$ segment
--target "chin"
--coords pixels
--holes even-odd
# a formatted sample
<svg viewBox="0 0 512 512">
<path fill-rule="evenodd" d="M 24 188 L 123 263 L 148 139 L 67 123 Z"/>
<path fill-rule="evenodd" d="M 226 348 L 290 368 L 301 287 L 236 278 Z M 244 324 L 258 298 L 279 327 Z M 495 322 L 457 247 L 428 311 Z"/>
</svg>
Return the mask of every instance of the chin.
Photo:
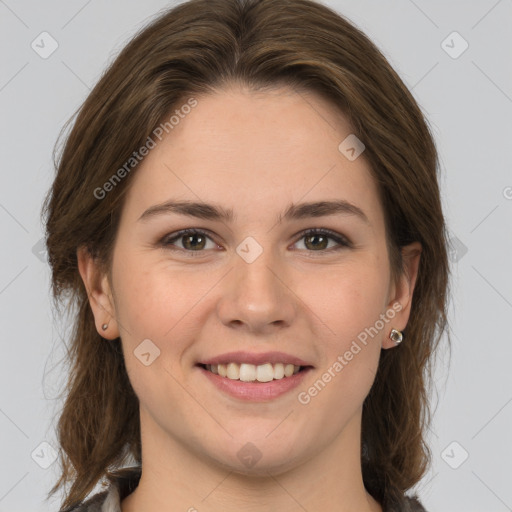
<svg viewBox="0 0 512 512">
<path fill-rule="evenodd" d="M 268 477 L 269 473 L 273 475 L 277 475 L 285 472 L 291 469 L 297 465 L 299 457 L 295 451 L 300 444 L 293 442 L 293 439 L 289 438 L 289 442 L 285 444 L 281 442 L 277 443 L 265 440 L 263 435 L 261 438 L 239 442 L 234 440 L 219 454 L 217 445 L 215 452 L 210 452 L 209 457 L 213 462 L 228 471 L 242 475 Z"/>
</svg>

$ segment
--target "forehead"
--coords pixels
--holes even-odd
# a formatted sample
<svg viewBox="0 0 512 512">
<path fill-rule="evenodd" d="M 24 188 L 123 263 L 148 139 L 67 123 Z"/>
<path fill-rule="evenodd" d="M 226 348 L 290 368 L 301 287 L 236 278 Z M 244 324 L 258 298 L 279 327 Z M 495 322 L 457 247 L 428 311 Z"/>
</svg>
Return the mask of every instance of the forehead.
<svg viewBox="0 0 512 512">
<path fill-rule="evenodd" d="M 376 185 L 371 175 L 369 165 L 362 155 L 351 162 L 339 149 L 340 143 L 353 133 L 351 127 L 344 115 L 329 102 L 314 93 L 299 92 L 283 87 L 272 91 L 256 92 L 238 88 L 224 89 L 208 95 L 195 96 L 197 105 L 180 116 L 179 121 L 161 140 L 155 139 L 155 146 L 138 166 L 126 199 L 125 208 L 135 216 L 151 205 L 173 198 L 216 202 L 234 210 L 238 219 L 275 207 L 280 212 L 283 205 L 291 202 L 344 199 L 364 205 L 369 217 L 381 215 Z"/>
</svg>

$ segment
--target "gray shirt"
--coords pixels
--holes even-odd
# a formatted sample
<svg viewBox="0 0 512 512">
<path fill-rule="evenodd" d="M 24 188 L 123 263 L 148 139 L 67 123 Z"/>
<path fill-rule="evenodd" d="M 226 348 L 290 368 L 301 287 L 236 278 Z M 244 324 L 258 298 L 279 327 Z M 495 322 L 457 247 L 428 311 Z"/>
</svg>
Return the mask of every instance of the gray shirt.
<svg viewBox="0 0 512 512">
<path fill-rule="evenodd" d="M 118 471 L 110 478 L 111 482 L 107 490 L 98 493 L 75 507 L 65 509 L 59 512 L 121 512 L 121 501 L 131 493 L 137 486 L 140 480 L 141 472 L 140 467 L 132 467 L 123 469 Z M 383 512 L 427 512 L 417 498 L 404 496 L 404 500 L 402 504 L 398 506 L 387 507 Z"/>
</svg>

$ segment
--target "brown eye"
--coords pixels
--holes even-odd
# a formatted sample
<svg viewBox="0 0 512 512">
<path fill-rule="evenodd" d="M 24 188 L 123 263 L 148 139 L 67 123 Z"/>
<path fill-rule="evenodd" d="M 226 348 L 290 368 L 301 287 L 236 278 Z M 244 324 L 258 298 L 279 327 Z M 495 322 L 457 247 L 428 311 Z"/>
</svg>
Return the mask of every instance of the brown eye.
<svg viewBox="0 0 512 512">
<path fill-rule="evenodd" d="M 167 249 L 174 250 L 179 250 L 190 253 L 200 253 L 207 249 L 219 247 L 217 245 L 208 234 L 200 230 L 194 229 L 186 229 L 165 237 L 160 241 L 161 245 Z M 206 246 L 210 240 L 211 246 Z"/>
<path fill-rule="evenodd" d="M 197 233 L 195 234 L 184 235 L 180 238 L 183 240 L 183 245 L 186 249 L 193 250 L 199 250 L 205 248 L 206 238 L 203 234 Z"/>
<path fill-rule="evenodd" d="M 313 234 L 311 235 L 307 235 L 303 238 L 306 240 L 305 245 L 308 249 L 326 249 L 328 244 L 328 237 L 322 234 Z"/>
<path fill-rule="evenodd" d="M 304 245 L 307 251 L 312 252 L 329 252 L 332 250 L 337 250 L 349 247 L 351 247 L 351 243 L 343 236 L 335 232 L 324 229 L 309 229 L 309 230 L 302 232 L 299 241 L 304 240 Z M 334 246 L 328 244 L 332 241 L 335 242 Z"/>
</svg>

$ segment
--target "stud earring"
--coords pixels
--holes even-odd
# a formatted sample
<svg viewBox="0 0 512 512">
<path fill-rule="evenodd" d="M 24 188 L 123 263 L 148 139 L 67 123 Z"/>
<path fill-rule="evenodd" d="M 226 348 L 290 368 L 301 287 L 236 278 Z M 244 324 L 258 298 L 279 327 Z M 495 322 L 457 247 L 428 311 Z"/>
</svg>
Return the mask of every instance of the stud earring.
<svg viewBox="0 0 512 512">
<path fill-rule="evenodd" d="M 398 345 L 402 342 L 403 338 L 403 333 L 393 328 L 391 331 L 389 336 L 391 340 L 395 342 L 396 345 Z"/>
<path fill-rule="evenodd" d="M 106 323 L 105 322 L 102 326 L 102 330 L 105 331 L 108 329 L 108 324 Z"/>
</svg>

